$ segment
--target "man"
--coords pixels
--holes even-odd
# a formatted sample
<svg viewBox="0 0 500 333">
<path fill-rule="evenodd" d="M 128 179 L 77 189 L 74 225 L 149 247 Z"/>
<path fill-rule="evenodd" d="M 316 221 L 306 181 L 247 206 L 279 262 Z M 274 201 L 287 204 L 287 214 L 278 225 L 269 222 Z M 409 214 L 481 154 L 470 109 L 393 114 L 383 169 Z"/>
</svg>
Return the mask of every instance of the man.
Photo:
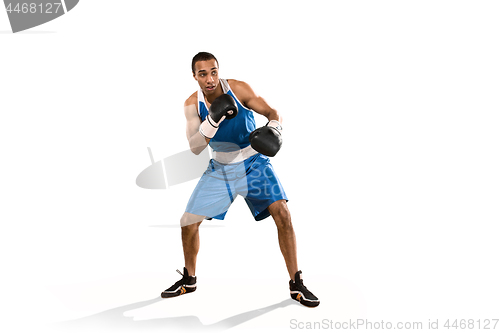
<svg viewBox="0 0 500 333">
<path fill-rule="evenodd" d="M 229 207 L 237 194 L 243 195 L 256 221 L 272 216 L 277 227 L 279 244 L 290 278 L 289 284 L 291 298 L 306 306 L 313 307 L 319 305 L 319 300 L 303 285 L 302 272 L 298 270 L 296 240 L 287 204 L 288 200 L 267 156 L 275 156 L 281 145 L 281 123 L 279 113 L 268 105 L 264 99 L 256 94 L 248 84 L 241 81 L 220 79 L 218 61 L 211 53 L 199 52 L 192 60 L 192 74 L 200 89 L 186 100 L 184 107 L 185 116 L 187 121 L 186 132 L 192 153 L 199 154 L 209 143 L 214 152 L 214 158 L 210 160 L 207 170 L 202 176 L 189 201 L 186 210 L 181 219 L 181 231 L 185 263 L 184 272 L 177 271 L 184 277 L 160 294 L 164 298 L 174 297 L 196 290 L 196 260 L 199 249 L 199 226 L 204 219 L 223 219 Z M 269 120 L 266 126 L 256 129 L 253 111 L 261 114 Z"/>
</svg>

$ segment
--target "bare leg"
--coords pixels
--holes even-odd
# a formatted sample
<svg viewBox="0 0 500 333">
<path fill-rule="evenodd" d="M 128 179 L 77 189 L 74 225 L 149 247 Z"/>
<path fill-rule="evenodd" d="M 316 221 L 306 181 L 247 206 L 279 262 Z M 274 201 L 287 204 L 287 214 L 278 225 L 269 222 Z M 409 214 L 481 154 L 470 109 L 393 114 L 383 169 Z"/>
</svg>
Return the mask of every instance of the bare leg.
<svg viewBox="0 0 500 333">
<path fill-rule="evenodd" d="M 268 208 L 276 224 L 278 232 L 278 237 L 280 249 L 284 258 L 289 275 L 291 280 L 294 280 L 294 274 L 298 271 L 296 239 L 291 219 L 291 215 L 289 211 L 285 200 L 279 200 L 270 205 Z"/>
<path fill-rule="evenodd" d="M 190 213 L 185 213 L 181 220 L 181 225 L 185 225 L 181 229 L 183 250 L 185 262 L 185 266 L 190 276 L 195 276 L 196 272 L 196 264 L 197 256 L 199 249 L 200 245 L 199 232 L 199 227 L 202 221 L 193 223 L 187 223 L 185 222 L 193 216 L 186 216 Z"/>
</svg>

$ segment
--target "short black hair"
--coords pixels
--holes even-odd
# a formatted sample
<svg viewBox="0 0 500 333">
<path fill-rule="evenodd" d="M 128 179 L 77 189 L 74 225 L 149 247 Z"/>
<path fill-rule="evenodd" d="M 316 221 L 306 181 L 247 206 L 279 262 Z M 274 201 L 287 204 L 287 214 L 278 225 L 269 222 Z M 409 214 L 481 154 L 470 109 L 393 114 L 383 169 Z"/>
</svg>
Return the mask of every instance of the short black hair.
<svg viewBox="0 0 500 333">
<path fill-rule="evenodd" d="M 194 56 L 192 60 L 192 71 L 194 75 L 195 73 L 195 63 L 199 61 L 205 61 L 215 59 L 217 63 L 217 67 L 218 65 L 218 61 L 214 55 L 210 53 L 206 52 L 200 52 Z"/>
</svg>

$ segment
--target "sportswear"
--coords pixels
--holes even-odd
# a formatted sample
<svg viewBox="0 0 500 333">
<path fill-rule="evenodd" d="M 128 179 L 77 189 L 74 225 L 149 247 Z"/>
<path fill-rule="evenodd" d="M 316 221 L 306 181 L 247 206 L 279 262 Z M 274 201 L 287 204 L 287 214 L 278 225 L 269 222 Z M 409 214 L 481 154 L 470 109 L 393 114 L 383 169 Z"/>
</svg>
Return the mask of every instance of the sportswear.
<svg viewBox="0 0 500 333">
<path fill-rule="evenodd" d="M 297 301 L 306 306 L 311 307 L 317 307 L 320 303 L 319 299 L 304 286 L 302 278 L 302 271 L 295 272 L 294 280 L 289 280 L 290 294 L 291 298 Z"/>
<path fill-rule="evenodd" d="M 266 125 L 253 131 L 250 135 L 249 138 L 252 148 L 261 153 L 265 155 L 273 157 L 277 154 L 280 149 L 282 144 L 282 140 L 280 131 L 276 127 Z"/>
<path fill-rule="evenodd" d="M 274 202 L 283 199 L 288 201 L 286 194 L 267 156 L 258 153 L 240 162 L 227 164 L 221 163 L 211 158 L 207 169 L 200 179 L 190 198 L 185 211 L 197 215 L 205 216 L 209 219 L 213 218 L 223 220 L 229 208 L 238 195 L 243 196 L 255 220 L 260 221 L 270 216 L 268 206 Z"/>
<path fill-rule="evenodd" d="M 208 111 L 208 115 L 204 121 L 200 125 L 199 130 L 200 134 L 206 138 L 211 139 L 214 137 L 219 127 L 220 123 L 226 119 L 229 120 L 235 117 L 238 112 L 238 108 L 235 101 L 230 95 L 226 94 L 222 94 L 216 98 L 212 103 Z"/>
<path fill-rule="evenodd" d="M 227 119 L 231 119 L 235 117 L 238 111 L 236 103 L 231 95 L 226 94 L 222 94 L 213 101 L 209 109 L 209 115 L 217 124 L 224 115 Z"/>
<path fill-rule="evenodd" d="M 238 111 L 236 116 L 229 121 L 222 121 L 219 125 L 218 130 L 209 143 L 214 152 L 214 158 L 210 160 L 208 167 L 200 179 L 190 198 L 185 211 L 209 219 L 215 218 L 223 220 L 227 211 L 238 194 L 243 196 L 256 221 L 267 218 L 270 214 L 267 208 L 272 203 L 279 200 L 289 200 L 267 156 L 263 155 L 252 149 L 249 138 L 250 134 L 256 128 L 253 111 L 243 106 L 231 89 L 227 80 L 220 79 L 220 84 L 224 93 L 232 97 L 237 105 Z M 202 122 L 209 116 L 209 110 L 206 105 L 203 91 L 199 88 L 198 95 L 198 111 Z"/>
<path fill-rule="evenodd" d="M 178 269 L 177 272 L 183 276 L 182 278 L 173 285 L 160 294 L 162 298 L 167 298 L 174 297 L 195 291 L 197 287 L 196 282 L 196 276 L 189 276 L 186 268 L 184 266 L 184 273 L 181 273 Z"/>
<path fill-rule="evenodd" d="M 249 136 L 252 131 L 256 129 L 255 121 L 253 111 L 243 106 L 231 89 L 226 79 L 220 79 L 220 83 L 224 94 L 230 95 L 235 101 L 238 108 L 238 114 L 230 121 L 222 121 L 219 125 L 218 130 L 209 143 L 210 147 L 215 151 L 234 151 L 235 149 L 234 145 L 237 145 L 241 149 L 250 145 Z M 201 87 L 198 91 L 198 113 L 202 122 L 205 120 L 209 113 Z"/>
</svg>

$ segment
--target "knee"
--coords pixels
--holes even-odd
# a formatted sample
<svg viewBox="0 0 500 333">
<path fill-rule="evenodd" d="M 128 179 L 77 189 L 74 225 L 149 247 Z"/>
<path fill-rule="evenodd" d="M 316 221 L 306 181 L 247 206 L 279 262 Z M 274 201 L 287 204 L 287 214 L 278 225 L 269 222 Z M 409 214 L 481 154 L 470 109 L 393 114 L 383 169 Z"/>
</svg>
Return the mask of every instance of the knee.
<svg viewBox="0 0 500 333">
<path fill-rule="evenodd" d="M 272 215 L 277 227 L 280 228 L 293 228 L 291 220 L 291 215 L 289 211 L 286 206 L 281 207 L 275 211 Z"/>
<path fill-rule="evenodd" d="M 180 220 L 180 224 L 183 230 L 189 231 L 193 230 L 197 230 L 202 221 L 200 221 L 200 217 L 197 216 L 192 214 L 186 213 L 184 213 L 181 218 Z"/>
<path fill-rule="evenodd" d="M 189 239 L 192 237 L 193 237 L 198 234 L 199 230 L 199 225 L 202 223 L 200 222 L 196 223 L 195 223 L 184 226 L 181 227 L 181 233 L 182 239 Z"/>
</svg>

